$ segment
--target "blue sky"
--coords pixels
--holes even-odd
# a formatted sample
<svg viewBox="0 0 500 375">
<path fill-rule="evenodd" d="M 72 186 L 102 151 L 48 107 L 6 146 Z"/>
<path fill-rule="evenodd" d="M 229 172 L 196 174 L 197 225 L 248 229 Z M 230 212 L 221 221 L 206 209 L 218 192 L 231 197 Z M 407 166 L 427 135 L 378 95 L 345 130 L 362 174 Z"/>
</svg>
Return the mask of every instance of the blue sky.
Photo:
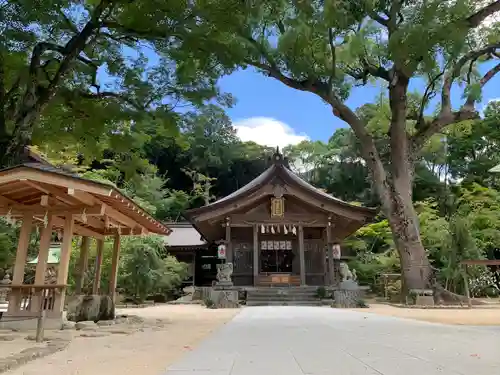
<svg viewBox="0 0 500 375">
<path fill-rule="evenodd" d="M 220 84 L 222 90 L 233 94 L 237 101 L 236 105 L 228 110 L 228 114 L 239 132 L 242 140 L 252 140 L 262 144 L 283 146 L 287 143 L 296 143 L 305 138 L 326 141 L 337 128 L 347 126 L 333 115 L 329 107 L 314 95 L 289 88 L 273 78 L 267 77 L 251 69 L 238 71 L 221 79 Z M 354 109 L 365 103 L 374 101 L 381 91 L 379 87 L 370 86 L 358 87 L 353 90 L 347 102 L 350 107 Z M 482 105 L 478 105 L 478 110 L 490 100 L 500 98 L 500 77 L 495 77 L 484 87 Z M 462 101 L 460 88 L 454 87 L 452 91 L 452 99 L 454 106 L 459 106 Z M 416 81 L 411 85 L 411 89 L 423 92 L 425 88 L 422 83 Z M 491 64 L 485 65 L 481 68 L 483 72 L 490 68 Z"/>
</svg>

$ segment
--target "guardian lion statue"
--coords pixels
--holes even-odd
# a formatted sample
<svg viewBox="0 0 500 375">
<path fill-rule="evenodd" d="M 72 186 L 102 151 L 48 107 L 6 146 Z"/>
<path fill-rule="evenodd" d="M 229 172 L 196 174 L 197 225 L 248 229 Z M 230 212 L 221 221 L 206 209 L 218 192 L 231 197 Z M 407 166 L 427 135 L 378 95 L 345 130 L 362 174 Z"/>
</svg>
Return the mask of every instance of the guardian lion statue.
<svg viewBox="0 0 500 375">
<path fill-rule="evenodd" d="M 232 278 L 233 268 L 233 263 L 230 262 L 228 263 L 217 264 L 217 282 L 220 283 L 231 283 L 232 281 L 231 276 Z"/>
<path fill-rule="evenodd" d="M 346 263 L 342 262 L 341 262 L 339 266 L 340 269 L 339 269 L 341 277 L 342 277 L 342 281 L 353 280 L 351 281 L 356 281 L 356 274 L 354 269 L 352 273 L 351 271 Z"/>
</svg>

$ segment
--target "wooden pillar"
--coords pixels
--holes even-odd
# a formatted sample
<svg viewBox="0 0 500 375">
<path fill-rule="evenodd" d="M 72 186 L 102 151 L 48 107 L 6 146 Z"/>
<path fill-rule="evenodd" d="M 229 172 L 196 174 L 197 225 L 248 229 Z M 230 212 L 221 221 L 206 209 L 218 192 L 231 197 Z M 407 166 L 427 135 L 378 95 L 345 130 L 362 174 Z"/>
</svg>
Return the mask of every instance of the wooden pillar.
<svg viewBox="0 0 500 375">
<path fill-rule="evenodd" d="M 33 217 L 31 213 L 26 213 L 23 217 L 16 254 L 15 264 L 13 270 L 12 285 L 18 285 L 23 284 L 24 278 L 24 273 L 28 249 L 32 227 Z M 14 314 L 19 311 L 21 300 L 21 289 L 12 289 L 9 299 L 8 314 Z"/>
<path fill-rule="evenodd" d="M 196 248 L 193 252 L 192 261 L 192 282 L 193 288 L 196 284 L 195 285 L 196 278 L 196 254 L 197 252 Z"/>
<path fill-rule="evenodd" d="M 23 220 L 20 232 L 16 255 L 15 263 L 13 271 L 12 284 L 17 285 L 22 284 L 24 280 L 24 274 L 27 257 L 27 254 L 32 228 L 33 217 L 31 213 L 28 213 L 23 216 Z"/>
<path fill-rule="evenodd" d="M 299 236 L 298 241 L 299 239 L 299 249 L 300 271 L 300 275 L 301 285 L 306 285 L 306 274 L 305 263 L 304 236 L 304 232 L 302 224 L 301 226 L 300 224 L 298 232 Z"/>
<path fill-rule="evenodd" d="M 327 247 L 328 245 L 326 237 L 326 231 L 327 233 L 326 227 L 322 232 L 322 237 L 323 245 L 322 249 L 323 251 L 322 255 L 323 265 L 323 285 L 327 285 L 327 283 L 329 279 L 328 267 L 327 258 Z"/>
<path fill-rule="evenodd" d="M 90 241 L 89 237 L 83 235 L 80 250 L 80 255 L 77 270 L 76 268 L 75 283 L 75 294 L 77 295 L 81 294 L 84 286 L 85 280 L 85 276 L 88 266 L 88 253 L 89 249 Z"/>
<path fill-rule="evenodd" d="M 114 303 L 116 299 L 116 292 L 118 272 L 119 263 L 120 249 L 120 235 L 116 233 L 114 237 L 113 248 L 112 261 L 111 268 L 111 272 L 109 284 L 109 290 L 108 292 Z"/>
<path fill-rule="evenodd" d="M 73 215 L 70 214 L 65 217 L 63 232 L 63 239 L 61 247 L 61 251 L 60 260 L 57 273 L 57 285 L 67 285 L 67 281 L 70 259 L 71 255 L 73 234 L 74 226 L 74 220 Z M 65 298 L 66 288 L 63 288 L 58 295 L 56 295 L 54 307 L 54 313 L 62 313 L 64 308 L 64 302 Z"/>
<path fill-rule="evenodd" d="M 254 225 L 253 228 L 253 283 L 255 287 L 258 283 L 259 273 L 259 253 L 258 232 L 258 225 Z"/>
<path fill-rule="evenodd" d="M 333 251 L 333 247 L 332 249 L 333 243 L 331 229 L 331 222 L 329 217 L 327 228 L 326 226 L 327 234 L 327 247 L 328 269 L 328 280 L 327 285 L 333 285 L 334 283 L 335 273 L 334 268 Z"/>
<path fill-rule="evenodd" d="M 231 238 L 231 232 L 230 219 L 226 218 L 226 245 L 226 256 L 227 262 L 233 262 L 233 250 Z"/>
<path fill-rule="evenodd" d="M 50 244 L 52 237 L 52 232 L 53 216 L 51 215 L 48 219 L 47 225 L 42 231 L 40 238 L 39 250 L 38 257 L 38 261 L 36 266 L 35 279 L 35 284 L 40 285 L 45 283 L 46 274 L 48 257 L 49 253 Z"/>
<path fill-rule="evenodd" d="M 40 238 L 38 257 L 38 261 L 36 265 L 35 278 L 34 285 L 44 285 L 46 282 L 46 278 L 47 264 L 49 252 L 50 244 L 52 237 L 52 231 L 53 217 L 51 214 L 48 218 L 47 226 L 43 229 Z M 34 300 L 32 305 L 33 311 L 38 311 L 42 304 L 43 303 L 42 298 L 44 299 L 43 290 L 38 290 L 38 294 Z"/>
<path fill-rule="evenodd" d="M 103 255 L 104 241 L 102 240 L 97 240 L 96 258 L 95 263 L 95 272 L 92 293 L 95 294 L 99 294 L 100 290 L 101 276 L 101 271 Z"/>
</svg>

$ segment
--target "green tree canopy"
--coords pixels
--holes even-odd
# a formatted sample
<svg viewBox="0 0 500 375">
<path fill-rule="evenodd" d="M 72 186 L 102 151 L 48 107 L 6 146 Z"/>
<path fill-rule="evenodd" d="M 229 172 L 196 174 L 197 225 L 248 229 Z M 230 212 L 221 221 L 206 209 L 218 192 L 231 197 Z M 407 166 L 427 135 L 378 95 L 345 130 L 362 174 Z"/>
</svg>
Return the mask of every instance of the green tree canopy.
<svg viewBox="0 0 500 375">
<path fill-rule="evenodd" d="M 194 55 L 184 38 L 197 22 L 190 2 L 166 2 L 155 0 L 127 2 L 111 0 L 64 1 L 58 0 L 30 2 L 22 0 L 2 2 L 0 6 L 0 136 L 2 142 L 2 164 L 16 163 L 23 147 L 35 137 L 39 143 L 58 134 L 63 139 L 91 148 L 102 137 L 118 138 L 132 123 L 136 126 L 145 121 L 156 128 L 171 128 L 177 121 L 176 107 L 187 103 L 197 106 L 209 99 L 216 99 L 224 105 L 231 103 L 230 97 L 220 94 L 216 85 L 217 79 L 224 71 L 207 56 Z"/>
<path fill-rule="evenodd" d="M 323 1 L 255 0 L 250 2 L 216 1 L 199 3 L 198 13 L 200 17 L 197 30 L 189 36 L 204 41 L 200 54 L 211 51 L 223 65 L 231 66 L 235 63 L 250 66 L 293 89 L 312 93 L 329 106 L 333 114 L 348 124 L 358 139 L 362 156 L 370 172 L 373 183 L 391 227 L 395 243 L 400 255 L 406 285 L 410 288 L 426 288 L 431 278 L 432 270 L 421 240 L 417 215 L 413 207 L 412 191 L 415 161 L 419 159 L 422 148 L 434 134 L 441 132 L 447 125 L 479 118 L 474 106 L 481 98 L 481 89 L 500 69 L 497 52 L 499 48 L 498 25 L 484 22 L 487 18 L 500 10 L 500 1 L 469 0 L 446 2 L 440 0 L 413 2 L 400 0 L 384 1 L 357 1 L 339 0 Z M 353 85 L 363 85 L 374 81 L 388 90 L 387 127 L 385 134 L 379 134 L 371 127 L 374 117 L 368 122 L 363 114 L 345 104 Z M 459 108 L 451 103 L 451 89 L 459 83 L 464 83 L 463 102 Z M 427 87 L 419 96 L 409 92 L 410 81 L 417 79 Z M 478 74 L 477 65 L 486 60 L 494 63 L 485 74 Z M 434 97 L 438 104 L 433 113 L 429 114 L 428 107 Z M 380 146 L 379 138 L 386 138 Z"/>
</svg>

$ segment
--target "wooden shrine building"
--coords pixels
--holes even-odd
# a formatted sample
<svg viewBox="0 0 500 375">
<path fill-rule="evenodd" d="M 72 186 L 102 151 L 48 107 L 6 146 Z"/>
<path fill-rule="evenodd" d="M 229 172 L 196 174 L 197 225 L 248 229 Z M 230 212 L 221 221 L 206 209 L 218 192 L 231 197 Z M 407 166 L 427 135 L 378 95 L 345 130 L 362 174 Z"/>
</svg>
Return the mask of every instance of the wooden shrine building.
<svg viewBox="0 0 500 375">
<path fill-rule="evenodd" d="M 340 245 L 344 239 L 366 223 L 371 221 L 376 214 L 376 210 L 347 203 L 335 198 L 311 185 L 292 172 L 287 166 L 282 154 L 278 150 L 273 156 L 272 165 L 254 180 L 233 193 L 208 205 L 187 211 L 185 216 L 209 244 L 222 243 L 226 245 L 227 262 L 233 262 L 233 272 L 232 279 L 235 286 L 296 285 L 307 285 L 312 286 L 331 285 L 335 283 L 340 255 Z"/>
</svg>

